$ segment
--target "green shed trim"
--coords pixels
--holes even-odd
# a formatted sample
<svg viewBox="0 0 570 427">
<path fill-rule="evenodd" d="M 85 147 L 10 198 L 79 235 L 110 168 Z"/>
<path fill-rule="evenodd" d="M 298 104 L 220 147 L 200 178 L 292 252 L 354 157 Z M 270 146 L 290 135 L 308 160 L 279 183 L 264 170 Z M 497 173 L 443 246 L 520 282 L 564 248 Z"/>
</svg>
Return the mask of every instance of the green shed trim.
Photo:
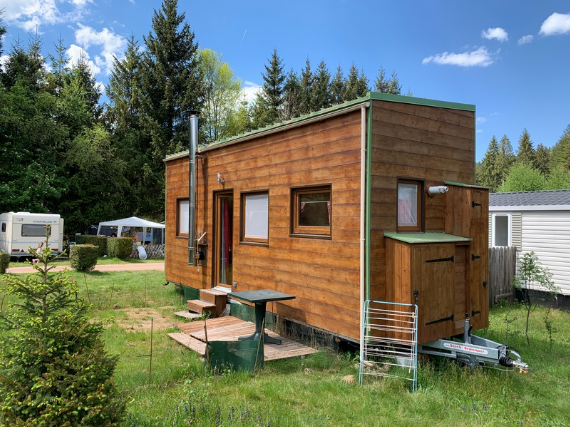
<svg viewBox="0 0 570 427">
<path fill-rule="evenodd" d="M 421 233 L 402 233 L 390 232 L 388 233 L 384 233 L 384 236 L 390 238 L 410 244 L 442 243 L 454 243 L 471 242 L 473 239 L 451 234 L 435 232 Z"/>
<path fill-rule="evenodd" d="M 484 186 L 473 185 L 462 183 L 450 181 L 444 181 L 444 184 L 447 185 L 462 187 L 469 188 L 484 189 L 489 190 L 489 188 Z"/>
<path fill-rule="evenodd" d="M 409 96 L 388 94 L 376 92 L 369 92 L 368 96 L 373 100 L 393 102 L 403 103 L 426 106 L 459 110 L 475 112 L 475 105 L 435 100 L 424 98 L 418 98 Z"/>
</svg>

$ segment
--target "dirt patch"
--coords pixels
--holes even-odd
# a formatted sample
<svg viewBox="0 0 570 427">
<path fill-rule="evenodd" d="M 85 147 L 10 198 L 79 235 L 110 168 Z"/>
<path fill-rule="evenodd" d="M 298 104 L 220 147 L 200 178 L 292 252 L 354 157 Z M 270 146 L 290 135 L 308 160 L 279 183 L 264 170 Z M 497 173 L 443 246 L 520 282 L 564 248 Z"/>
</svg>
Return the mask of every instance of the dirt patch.
<svg viewBox="0 0 570 427">
<path fill-rule="evenodd" d="M 174 322 L 166 317 L 156 310 L 151 308 L 130 308 L 126 309 L 120 309 L 128 318 L 120 318 L 116 319 L 117 325 L 128 331 L 150 331 L 151 327 L 151 323 L 154 330 L 163 330 L 175 326 Z"/>
</svg>

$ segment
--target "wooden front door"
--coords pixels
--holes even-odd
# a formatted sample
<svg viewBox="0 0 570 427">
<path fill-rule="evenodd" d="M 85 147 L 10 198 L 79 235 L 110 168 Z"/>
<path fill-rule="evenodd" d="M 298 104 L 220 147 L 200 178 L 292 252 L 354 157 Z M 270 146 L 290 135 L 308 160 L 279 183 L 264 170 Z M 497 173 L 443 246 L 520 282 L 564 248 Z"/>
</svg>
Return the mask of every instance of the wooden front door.
<svg viewBox="0 0 570 427">
<path fill-rule="evenodd" d="M 233 280 L 233 192 L 215 193 L 215 205 L 214 228 L 215 235 L 214 252 L 215 256 L 214 265 L 214 273 L 213 286 L 231 287 Z"/>
</svg>

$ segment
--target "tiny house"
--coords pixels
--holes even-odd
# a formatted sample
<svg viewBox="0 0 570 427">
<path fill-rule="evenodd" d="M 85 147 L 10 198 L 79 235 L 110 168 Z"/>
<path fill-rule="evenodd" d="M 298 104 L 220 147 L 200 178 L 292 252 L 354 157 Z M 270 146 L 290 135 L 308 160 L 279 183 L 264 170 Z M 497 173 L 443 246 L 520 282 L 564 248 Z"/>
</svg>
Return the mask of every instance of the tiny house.
<svg viewBox="0 0 570 427">
<path fill-rule="evenodd" d="M 365 299 L 419 304 L 419 343 L 462 333 L 466 316 L 475 330 L 488 326 L 487 252 L 488 246 L 488 190 L 475 186 L 475 106 L 370 92 L 366 97 L 198 148 L 168 156 L 166 162 L 166 280 L 181 285 L 190 299 L 201 289 L 217 287 L 232 291 L 271 289 L 294 295 L 296 299 L 268 305 L 270 311 L 293 322 L 352 341 L 359 341 Z"/>
<path fill-rule="evenodd" d="M 63 233 L 64 221 L 59 214 L 32 213 L 26 212 L 8 212 L 0 215 L 0 250 L 16 258 L 25 257 L 30 257 L 29 248 L 38 248 L 41 242 L 45 242 L 46 232 L 46 225 L 51 225 L 49 242 L 51 249 L 55 254 L 59 254 L 63 249 Z"/>
</svg>

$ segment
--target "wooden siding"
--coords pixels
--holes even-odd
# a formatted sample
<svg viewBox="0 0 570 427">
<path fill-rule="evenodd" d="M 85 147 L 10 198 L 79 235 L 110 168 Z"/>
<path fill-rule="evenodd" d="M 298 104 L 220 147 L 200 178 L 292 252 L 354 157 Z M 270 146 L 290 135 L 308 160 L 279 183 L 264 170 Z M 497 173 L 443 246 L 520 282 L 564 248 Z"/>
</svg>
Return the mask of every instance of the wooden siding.
<svg viewBox="0 0 570 427">
<path fill-rule="evenodd" d="M 207 266 L 187 267 L 187 240 L 175 237 L 176 211 L 176 197 L 188 197 L 188 159 L 180 159 L 167 162 L 167 175 L 166 280 L 197 288 L 210 288 L 213 284 L 212 273 L 214 264 L 213 209 L 213 193 L 222 189 L 233 191 L 234 202 L 233 263 L 233 279 L 236 283 L 235 292 L 268 288 L 295 295 L 296 299 L 280 303 L 268 304 L 268 310 L 292 319 L 353 339 L 359 339 L 359 311 L 360 167 L 361 113 L 357 111 L 318 122 L 237 144 L 201 153 L 197 163 L 197 237 L 206 231 L 207 253 Z M 290 233 L 291 187 L 330 185 L 332 190 L 332 234 L 330 239 L 291 237 Z M 269 191 L 269 244 L 265 246 L 240 243 L 240 194 L 253 191 Z M 223 185 L 216 182 L 219 172 L 225 181 Z"/>
<path fill-rule="evenodd" d="M 522 253 L 519 254 L 519 260 L 525 252 L 534 251 L 538 257 L 543 267 L 547 267 L 550 271 L 555 285 L 559 287 L 559 294 L 570 295 L 570 211 L 538 211 L 536 212 L 522 212 Z"/>
<path fill-rule="evenodd" d="M 371 197 L 371 299 L 386 300 L 386 257 L 384 235 L 385 231 L 396 231 L 397 221 L 397 178 L 410 178 L 425 181 L 425 188 L 434 185 L 443 185 L 444 181 L 462 182 L 468 184 L 474 184 L 474 155 L 475 141 L 474 112 L 407 104 L 401 104 L 383 101 L 374 101 L 372 107 Z M 430 197 L 425 195 L 425 231 L 445 232 L 445 195 L 436 195 Z"/>
</svg>

